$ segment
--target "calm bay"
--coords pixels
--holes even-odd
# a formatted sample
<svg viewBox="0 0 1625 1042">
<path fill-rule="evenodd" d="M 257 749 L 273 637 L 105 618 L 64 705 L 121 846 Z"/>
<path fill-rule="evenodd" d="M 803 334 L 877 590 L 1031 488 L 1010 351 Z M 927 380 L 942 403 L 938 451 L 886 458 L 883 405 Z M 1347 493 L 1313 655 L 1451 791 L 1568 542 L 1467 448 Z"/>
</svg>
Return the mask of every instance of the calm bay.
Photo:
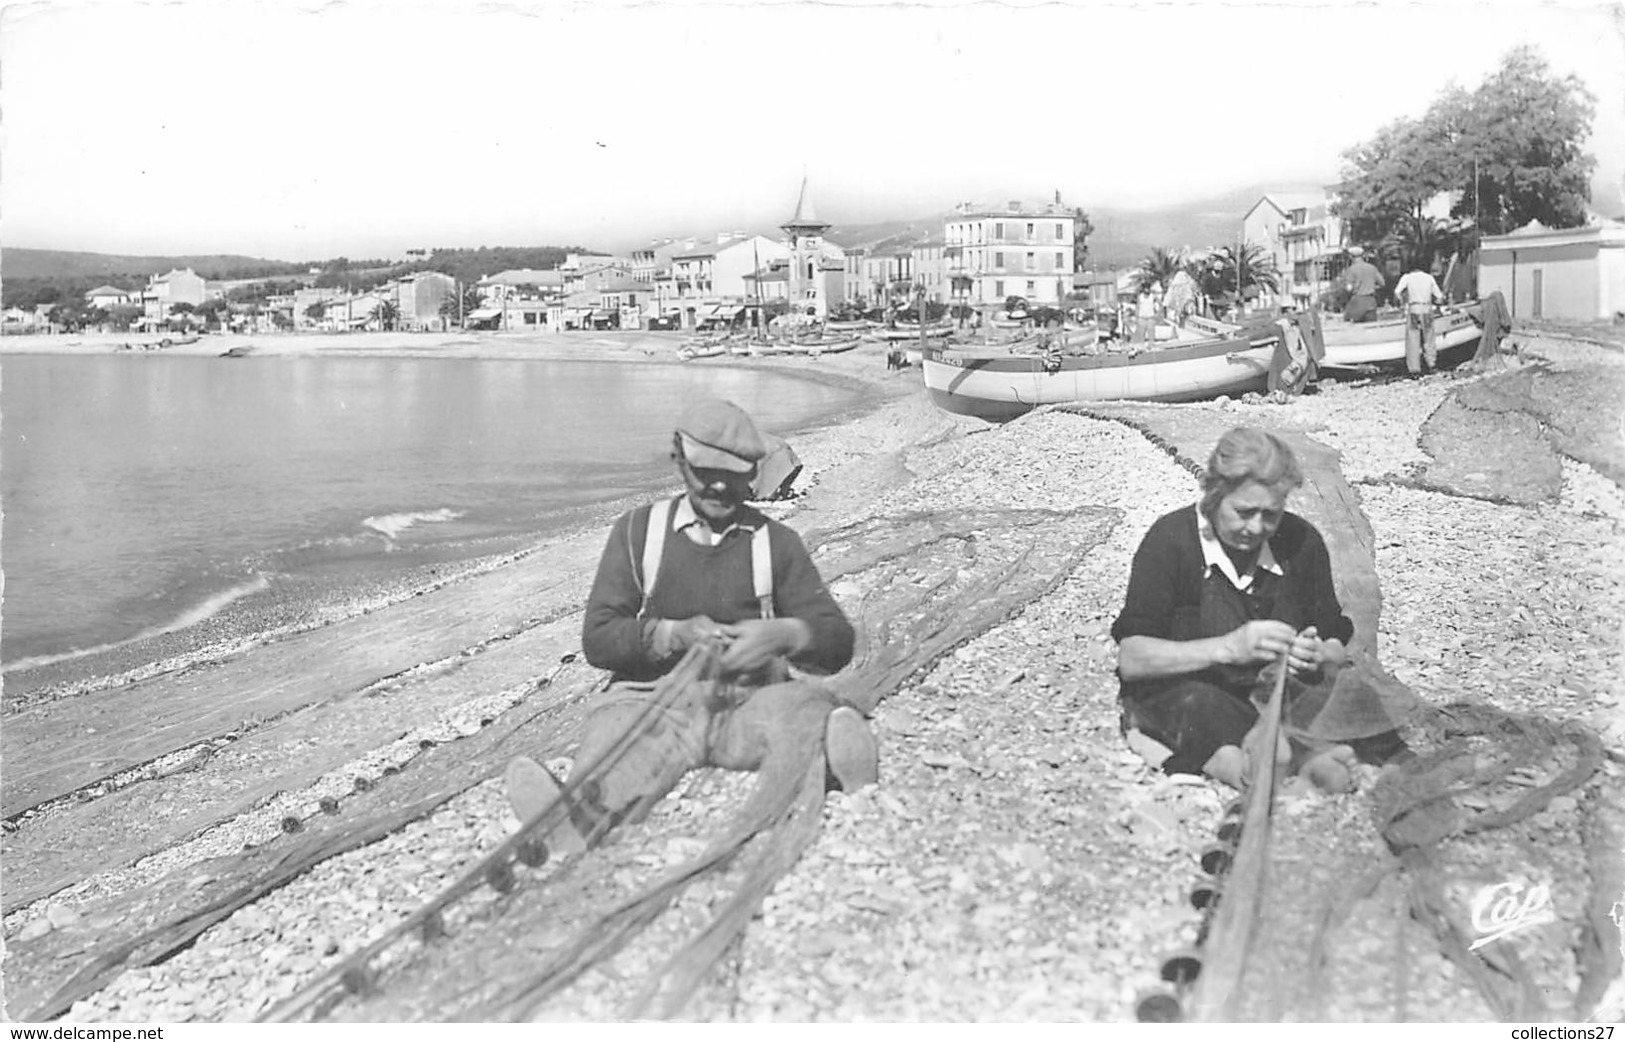
<svg viewBox="0 0 1625 1042">
<path fill-rule="evenodd" d="M 673 487 L 668 434 L 687 401 L 709 393 L 738 402 L 770 430 L 789 436 L 864 404 L 861 391 L 772 371 L 712 366 L 577 361 L 290 357 L 244 360 L 195 357 L 14 355 L 0 365 L 0 497 L 3 501 L 4 606 L 0 611 L 0 658 L 7 672 L 56 683 L 142 658 L 144 643 L 181 640 L 231 624 L 240 632 L 272 622 L 296 622 L 311 606 L 387 586 L 415 570 L 507 551 L 592 517 L 617 500 Z"/>
</svg>

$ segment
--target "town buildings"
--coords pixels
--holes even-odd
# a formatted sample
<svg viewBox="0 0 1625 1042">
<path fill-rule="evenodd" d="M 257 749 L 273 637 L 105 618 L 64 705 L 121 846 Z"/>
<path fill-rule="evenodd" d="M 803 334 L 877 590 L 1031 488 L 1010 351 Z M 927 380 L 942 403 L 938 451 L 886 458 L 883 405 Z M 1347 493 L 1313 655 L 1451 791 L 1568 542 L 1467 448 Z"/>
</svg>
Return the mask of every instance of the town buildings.
<svg viewBox="0 0 1625 1042">
<path fill-rule="evenodd" d="M 978 309 L 1001 305 L 1010 297 L 1022 297 L 1031 304 L 1060 306 L 1073 288 L 1072 264 L 1075 223 L 1074 213 L 1057 203 L 1032 205 L 1013 200 L 1002 208 L 980 207 L 969 203 L 960 205 L 944 225 L 944 260 L 951 304 Z"/>
<path fill-rule="evenodd" d="M 1349 262 L 1344 247 L 1342 221 L 1331 213 L 1332 196 L 1329 190 L 1317 193 L 1270 192 L 1261 197 L 1243 217 L 1241 232 L 1243 244 L 1262 248 L 1266 265 L 1272 265 L 1280 280 L 1280 294 L 1263 291 L 1256 302 L 1266 307 L 1289 303 L 1302 308 L 1318 302 L 1320 295 L 1333 285 Z"/>
</svg>

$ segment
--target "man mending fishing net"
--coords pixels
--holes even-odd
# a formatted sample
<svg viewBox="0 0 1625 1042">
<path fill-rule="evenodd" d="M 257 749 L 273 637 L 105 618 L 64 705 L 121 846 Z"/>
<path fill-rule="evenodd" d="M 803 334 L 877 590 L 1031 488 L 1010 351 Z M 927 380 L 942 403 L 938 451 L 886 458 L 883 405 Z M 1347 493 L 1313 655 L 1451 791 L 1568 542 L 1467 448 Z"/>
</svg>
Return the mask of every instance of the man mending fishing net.
<svg viewBox="0 0 1625 1042">
<path fill-rule="evenodd" d="M 1304 480 L 1293 450 L 1276 435 L 1256 428 L 1235 428 L 1220 438 L 1207 464 L 1199 503 L 1164 515 L 1152 525 L 1135 554 L 1125 604 L 1111 631 L 1118 642 L 1123 728 L 1132 745 L 1171 773 L 1202 773 L 1240 789 L 1250 776 L 1253 738 L 1262 669 L 1284 657 L 1289 674 L 1282 724 L 1283 744 L 1275 754 L 1324 791 L 1351 791 L 1357 745 L 1364 758 L 1380 763 L 1406 754 L 1404 744 L 1391 728 L 1366 741 L 1346 745 L 1317 725 L 1335 692 L 1360 703 L 1327 715 L 1386 719 L 1376 692 L 1353 677 L 1339 688 L 1338 677 L 1354 627 L 1337 598 L 1326 541 L 1308 520 L 1285 510 L 1286 499 Z"/>
<path fill-rule="evenodd" d="M 752 771 L 810 741 L 823 741 L 832 784 L 848 792 L 878 779 L 877 748 L 865 718 L 823 683 L 790 676 L 788 664 L 810 673 L 832 673 L 850 662 L 855 642 L 852 626 L 829 592 L 797 533 L 746 504 L 766 444 L 751 418 L 734 403 L 708 398 L 688 408 L 673 435 L 672 457 L 686 486 L 682 497 L 631 510 L 615 521 L 584 614 L 583 648 L 589 663 L 614 673 L 614 682 L 589 709 L 568 792 L 569 820 L 547 838 L 549 848 L 562 853 L 580 849 L 622 820 L 637 820 L 693 767 L 709 766 Z M 505 776 L 510 802 L 525 821 L 559 797 L 561 785 L 542 765 L 522 756 L 511 763 Z M 661 705 L 653 700 L 655 684 L 702 644 L 715 650 L 714 674 Z"/>
</svg>

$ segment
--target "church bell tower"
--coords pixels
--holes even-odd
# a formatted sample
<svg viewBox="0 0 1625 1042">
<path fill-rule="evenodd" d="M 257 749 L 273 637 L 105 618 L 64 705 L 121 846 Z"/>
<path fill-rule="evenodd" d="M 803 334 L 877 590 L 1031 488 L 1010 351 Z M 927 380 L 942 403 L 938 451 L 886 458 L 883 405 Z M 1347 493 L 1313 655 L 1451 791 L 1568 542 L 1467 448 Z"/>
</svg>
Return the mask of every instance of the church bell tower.
<svg viewBox="0 0 1625 1042">
<path fill-rule="evenodd" d="M 821 269 L 822 261 L 823 233 L 831 226 L 817 218 L 804 175 L 794 215 L 780 227 L 787 234 L 791 254 L 788 290 L 791 313 L 799 315 L 815 314 L 820 320 L 827 316 L 828 302 L 825 298 Z"/>
</svg>

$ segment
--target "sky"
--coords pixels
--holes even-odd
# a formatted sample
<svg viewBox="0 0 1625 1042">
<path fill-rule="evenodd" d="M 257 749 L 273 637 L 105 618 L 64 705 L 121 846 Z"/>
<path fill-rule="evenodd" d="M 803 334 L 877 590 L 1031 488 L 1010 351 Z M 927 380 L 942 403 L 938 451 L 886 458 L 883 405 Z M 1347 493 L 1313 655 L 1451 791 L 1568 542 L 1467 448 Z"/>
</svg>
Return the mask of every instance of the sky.
<svg viewBox="0 0 1625 1042">
<path fill-rule="evenodd" d="M 805 176 L 821 219 L 840 225 L 922 217 L 964 201 L 1063 200 L 1090 209 L 1147 209 L 1200 200 L 1251 185 L 1329 183 L 1338 177 L 1341 153 L 1397 118 L 1419 116 L 1448 84 L 1475 88 L 1514 45 L 1534 44 L 1558 74 L 1575 73 L 1597 97 L 1594 206 L 1618 214 L 1625 201 L 1625 7 L 1588 2 L 1353 2 L 1120 3 L 931 0 L 913 3 L 661 0 L 492 2 L 335 0 L 39 2 L 7 2 L 0 14 L 0 245 L 139 254 L 234 253 L 288 260 L 397 255 L 414 247 L 567 244 L 619 248 L 656 236 L 776 225 L 789 216 Z"/>
</svg>

